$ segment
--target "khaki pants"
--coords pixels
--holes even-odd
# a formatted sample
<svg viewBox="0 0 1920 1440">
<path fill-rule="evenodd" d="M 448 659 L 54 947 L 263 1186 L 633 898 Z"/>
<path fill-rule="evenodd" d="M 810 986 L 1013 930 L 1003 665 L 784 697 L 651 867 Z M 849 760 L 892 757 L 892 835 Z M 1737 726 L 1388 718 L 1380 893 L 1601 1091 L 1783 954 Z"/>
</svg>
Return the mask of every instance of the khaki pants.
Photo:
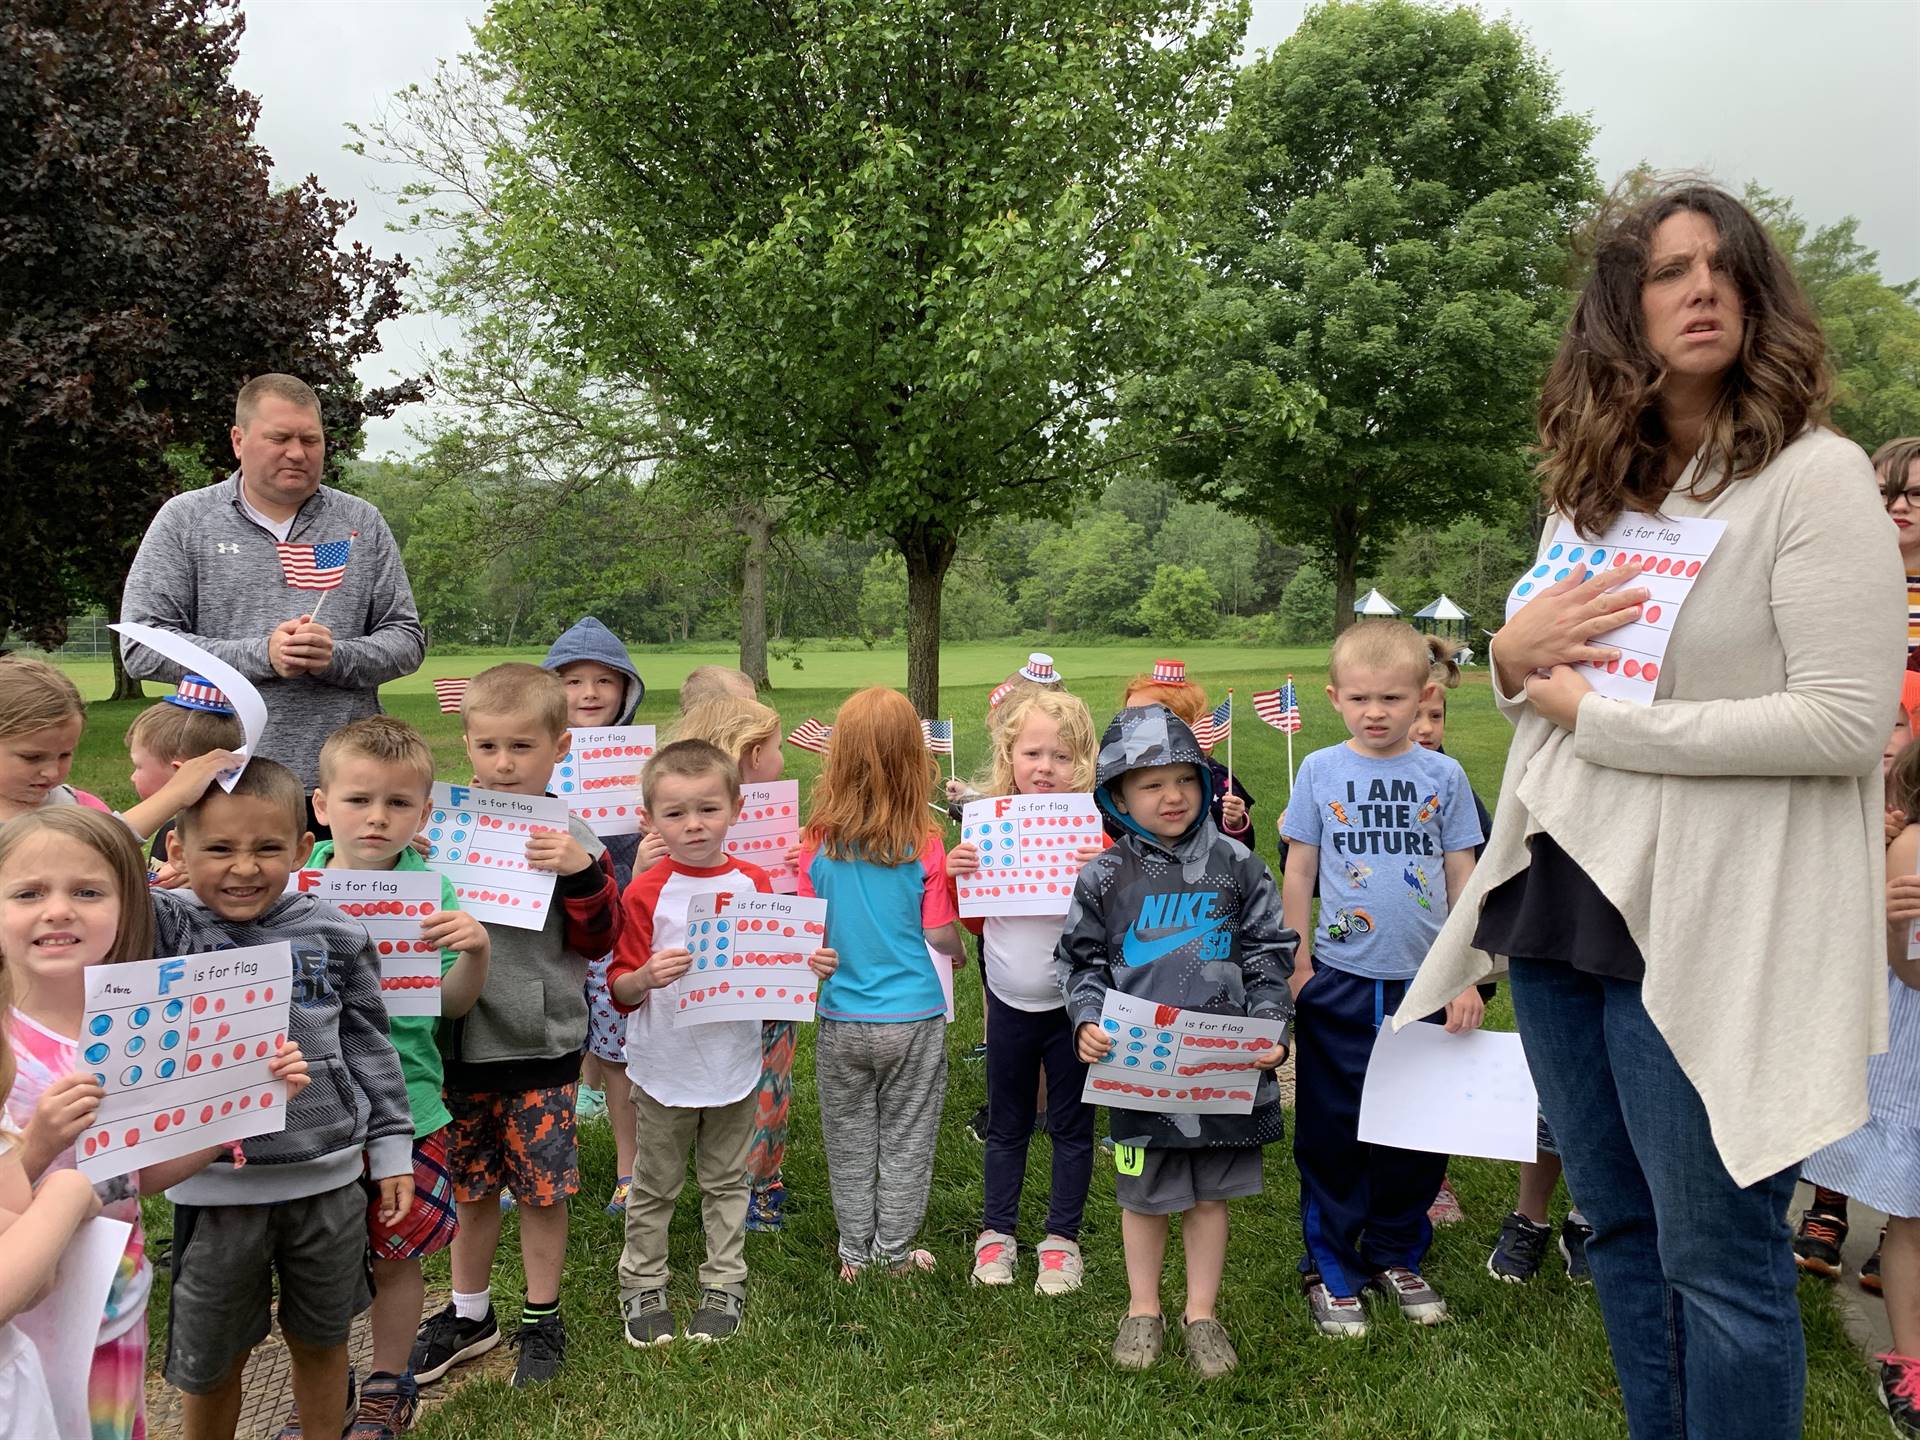
<svg viewBox="0 0 1920 1440">
<path fill-rule="evenodd" d="M 663 1106 L 635 1085 L 629 1089 L 636 1112 L 637 1151 L 625 1218 L 625 1243 L 618 1268 L 622 1301 L 641 1291 L 665 1287 L 668 1281 L 668 1233 L 675 1205 L 686 1182 L 689 1150 L 693 1151 L 708 1252 L 698 1276 L 702 1287 L 745 1287 L 745 1230 L 750 1188 L 746 1171 L 758 1096 L 753 1092 L 728 1105 L 705 1108 Z"/>
</svg>

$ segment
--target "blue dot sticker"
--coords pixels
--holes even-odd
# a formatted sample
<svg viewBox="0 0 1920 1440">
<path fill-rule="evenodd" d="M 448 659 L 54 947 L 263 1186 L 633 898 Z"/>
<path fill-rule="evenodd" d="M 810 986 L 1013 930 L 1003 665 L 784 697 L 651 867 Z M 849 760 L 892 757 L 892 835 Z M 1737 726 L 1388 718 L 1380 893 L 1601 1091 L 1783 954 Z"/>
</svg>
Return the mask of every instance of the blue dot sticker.
<svg viewBox="0 0 1920 1440">
<path fill-rule="evenodd" d="M 159 1043 L 162 1049 L 172 1050 L 178 1046 L 180 1038 L 180 1032 L 173 1030 L 167 1030 L 161 1035 Z"/>
<path fill-rule="evenodd" d="M 1532 573 L 1536 579 L 1545 577 L 1549 572 L 1550 566 L 1544 563 L 1536 567 Z"/>
<path fill-rule="evenodd" d="M 130 1017 L 130 1024 L 136 1028 L 144 1026 L 151 1017 L 151 1010 L 145 1005 L 135 1008 Z"/>
<path fill-rule="evenodd" d="M 128 1068 L 123 1074 L 121 1078 L 123 1084 L 128 1086 L 137 1085 L 141 1080 L 143 1073 L 142 1067 L 135 1065 Z"/>
<path fill-rule="evenodd" d="M 112 1017 L 103 1013 L 93 1017 L 89 1024 L 90 1033 L 97 1036 L 105 1034 L 112 1028 Z"/>
<path fill-rule="evenodd" d="M 445 810 L 436 809 L 432 815 L 432 820 L 436 823 L 444 823 L 446 816 Z"/>
<path fill-rule="evenodd" d="M 1571 570 L 1567 568 L 1563 568 L 1556 572 L 1553 578 L 1557 582 L 1566 579 Z"/>
<path fill-rule="evenodd" d="M 1110 1019 L 1104 1019 L 1101 1023 L 1103 1029 L 1113 1033 L 1117 1033 L 1119 1029 L 1119 1025 L 1117 1021 Z"/>
<path fill-rule="evenodd" d="M 1577 546 L 1570 550 L 1568 558 L 1571 562 L 1579 562 L 1582 558 L 1585 552 L 1585 547 Z"/>
<path fill-rule="evenodd" d="M 1142 1027 L 1130 1027 L 1128 1032 L 1131 1037 L 1138 1038 L 1143 1036 L 1145 1032 Z"/>
<path fill-rule="evenodd" d="M 1122 1063 L 1126 1066 L 1130 1067 L 1140 1065 L 1139 1057 L 1130 1055 L 1124 1058 Z"/>
<path fill-rule="evenodd" d="M 1559 543 L 1554 543 L 1547 552 L 1549 559 L 1558 560 L 1562 555 L 1565 547 Z"/>
<path fill-rule="evenodd" d="M 178 999 L 168 1001 L 163 1010 L 163 1019 L 170 1021 L 177 1020 L 184 1012 L 184 1002 Z"/>
<path fill-rule="evenodd" d="M 97 1065 L 102 1063 L 110 1057 L 110 1047 L 102 1043 L 96 1043 L 88 1047 L 84 1053 L 84 1057 L 89 1064 Z"/>
<path fill-rule="evenodd" d="M 722 933 L 728 932 L 731 923 L 723 919 L 715 921 L 716 929 Z"/>
<path fill-rule="evenodd" d="M 139 1054 L 144 1050 L 145 1038 L 137 1035 L 130 1038 L 125 1047 L 125 1053 L 130 1056 Z"/>
<path fill-rule="evenodd" d="M 1528 594 L 1532 588 L 1532 582 L 1528 581 L 1523 581 L 1518 586 L 1515 593 L 1520 596 L 1524 596 Z"/>
<path fill-rule="evenodd" d="M 176 1073 L 177 1063 L 174 1059 L 168 1058 L 157 1067 L 157 1073 L 160 1078 L 170 1078 Z"/>
</svg>

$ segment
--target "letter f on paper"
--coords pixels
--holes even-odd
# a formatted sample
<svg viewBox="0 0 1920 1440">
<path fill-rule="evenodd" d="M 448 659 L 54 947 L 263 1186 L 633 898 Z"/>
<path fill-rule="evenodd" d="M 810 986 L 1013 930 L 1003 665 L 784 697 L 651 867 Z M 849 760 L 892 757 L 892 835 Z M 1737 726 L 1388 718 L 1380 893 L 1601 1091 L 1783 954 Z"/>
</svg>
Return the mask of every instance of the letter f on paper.
<svg viewBox="0 0 1920 1440">
<path fill-rule="evenodd" d="M 184 962 L 179 959 L 168 959 L 161 964 L 158 971 L 158 988 L 160 995 L 168 994 L 173 984 L 184 978 Z"/>
</svg>

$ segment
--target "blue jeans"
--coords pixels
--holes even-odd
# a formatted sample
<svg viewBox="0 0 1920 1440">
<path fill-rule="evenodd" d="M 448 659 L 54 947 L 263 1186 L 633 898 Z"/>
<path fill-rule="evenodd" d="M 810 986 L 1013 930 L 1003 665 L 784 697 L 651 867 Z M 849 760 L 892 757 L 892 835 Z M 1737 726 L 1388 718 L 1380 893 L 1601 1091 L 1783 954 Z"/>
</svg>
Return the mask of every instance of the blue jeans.
<svg viewBox="0 0 1920 1440">
<path fill-rule="evenodd" d="M 1745 1440 L 1793 1440 L 1801 1434 L 1806 1359 L 1787 1215 L 1798 1166 L 1741 1189 L 1719 1159 L 1701 1099 L 1645 1011 L 1638 983 L 1588 975 L 1560 962 L 1516 959 L 1511 962 L 1512 997 L 1526 1054 L 1547 1120 L 1558 1140 L 1569 1186 L 1593 1231 L 1587 1250 L 1633 1440 L 1691 1440 L 1735 1436 Z"/>
</svg>

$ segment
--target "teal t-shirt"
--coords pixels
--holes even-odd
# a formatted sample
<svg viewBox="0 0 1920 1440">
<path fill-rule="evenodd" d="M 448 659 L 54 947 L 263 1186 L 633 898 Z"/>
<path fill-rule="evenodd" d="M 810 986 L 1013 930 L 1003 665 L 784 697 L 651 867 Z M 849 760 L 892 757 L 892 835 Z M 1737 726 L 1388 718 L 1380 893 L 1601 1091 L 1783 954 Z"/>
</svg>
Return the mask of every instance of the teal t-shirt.
<svg viewBox="0 0 1920 1440">
<path fill-rule="evenodd" d="M 416 1140 L 449 1125 L 452 1118 L 443 1100 L 444 1066 L 436 1038 L 439 1016 L 389 1016 L 390 1039 L 399 1057 L 406 1084 Z M 405 871 L 428 871 L 424 858 L 409 845 L 399 853 L 391 869 Z M 317 842 L 304 868 L 325 869 L 334 849 L 332 840 Z M 451 880 L 441 875 L 441 909 L 459 909 Z M 440 953 L 443 977 L 459 957 L 456 952 L 444 950 Z"/>
</svg>

